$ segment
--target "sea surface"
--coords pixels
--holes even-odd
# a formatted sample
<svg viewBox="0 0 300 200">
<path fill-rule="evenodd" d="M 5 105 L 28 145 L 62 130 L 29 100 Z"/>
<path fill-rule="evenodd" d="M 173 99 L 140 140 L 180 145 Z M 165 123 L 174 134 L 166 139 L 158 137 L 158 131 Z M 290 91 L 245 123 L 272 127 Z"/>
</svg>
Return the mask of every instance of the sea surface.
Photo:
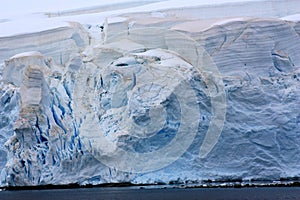
<svg viewBox="0 0 300 200">
<path fill-rule="evenodd" d="M 216 199 L 230 199 L 261 200 L 259 199 L 268 200 L 286 200 L 284 199 L 293 200 L 300 200 L 300 187 L 262 187 L 254 188 L 256 187 L 246 188 L 149 188 L 138 188 L 122 187 L 120 188 L 88 188 L 66 189 L 29 190 L 0 191 L 0 200 L 77 200 L 119 200 L 123 199 L 130 200 L 134 199 L 149 200 L 155 199 L 176 200 L 186 200 L 207 199 L 211 200 Z"/>
</svg>

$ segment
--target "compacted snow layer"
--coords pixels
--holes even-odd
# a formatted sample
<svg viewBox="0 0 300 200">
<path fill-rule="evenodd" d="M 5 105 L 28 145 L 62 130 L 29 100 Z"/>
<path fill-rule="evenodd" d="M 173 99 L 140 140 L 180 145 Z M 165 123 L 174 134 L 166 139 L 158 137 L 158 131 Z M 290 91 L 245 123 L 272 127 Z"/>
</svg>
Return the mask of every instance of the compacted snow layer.
<svg viewBox="0 0 300 200">
<path fill-rule="evenodd" d="M 167 183 L 190 183 L 199 184 L 206 180 L 224 181 L 229 180 L 275 180 L 300 177 L 300 68 L 300 23 L 292 8 L 284 9 L 284 15 L 293 15 L 280 19 L 243 17 L 244 12 L 234 16 L 215 15 L 212 19 L 204 19 L 196 13 L 205 7 L 186 8 L 174 18 L 175 10 L 123 14 L 94 24 L 70 22 L 35 33 L 8 35 L 0 38 L 0 154 L 1 186 L 13 186 L 78 183 L 83 185 L 88 184 L 115 183 L 128 182 L 142 184 Z M 166 1 L 147 5 L 162 4 L 175 1 Z M 282 17 L 279 7 L 276 17 Z M 216 6 L 215 14 L 222 7 Z"/>
</svg>

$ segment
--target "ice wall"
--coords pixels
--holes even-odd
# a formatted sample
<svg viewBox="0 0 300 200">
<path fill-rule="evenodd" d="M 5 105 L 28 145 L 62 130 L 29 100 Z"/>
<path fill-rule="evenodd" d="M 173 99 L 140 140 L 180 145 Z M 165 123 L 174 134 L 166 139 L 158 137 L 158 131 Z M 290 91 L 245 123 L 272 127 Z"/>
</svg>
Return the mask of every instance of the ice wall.
<svg viewBox="0 0 300 200">
<path fill-rule="evenodd" d="M 138 23 L 136 15 L 131 15 L 126 22 L 108 25 L 108 32 L 98 32 L 98 39 L 93 38 L 90 27 L 83 28 L 78 24 L 65 28 L 51 30 L 37 34 L 24 35 L 1 39 L 1 59 L 6 60 L 0 67 L 0 165 L 2 186 L 12 186 L 77 183 L 84 184 L 118 183 L 123 182 L 141 183 L 198 182 L 205 180 L 253 179 L 260 180 L 276 180 L 300 176 L 300 82 L 299 77 L 300 53 L 299 20 L 289 21 L 278 19 L 237 18 L 206 20 L 175 20 L 167 16 L 162 19 L 156 16 L 158 28 L 150 28 L 144 23 Z M 20 38 L 25 42 L 18 48 Z"/>
</svg>

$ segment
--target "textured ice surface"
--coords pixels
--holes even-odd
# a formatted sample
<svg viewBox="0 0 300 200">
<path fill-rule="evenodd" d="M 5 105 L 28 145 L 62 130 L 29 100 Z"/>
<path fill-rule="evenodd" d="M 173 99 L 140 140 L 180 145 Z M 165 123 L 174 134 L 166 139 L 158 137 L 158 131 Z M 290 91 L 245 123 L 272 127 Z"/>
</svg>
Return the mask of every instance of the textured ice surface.
<svg viewBox="0 0 300 200">
<path fill-rule="evenodd" d="M 97 26 L 75 23 L 67 23 L 62 26 L 40 32 L 0 38 L 0 158 L 1 186 L 12 186 L 73 183 L 90 184 L 129 182 L 135 183 L 186 182 L 208 180 L 249 179 L 270 180 L 300 176 L 300 37 L 300 23 L 296 15 L 280 19 L 258 18 L 237 16 L 224 18 L 224 13 L 215 14 L 213 19 L 194 18 L 201 8 L 185 9 L 174 20 L 174 9 L 152 13 L 125 14 L 112 20 L 101 22 Z M 186 9 L 190 11 L 190 18 L 185 18 L 188 13 Z M 294 14 L 292 9 L 282 9 Z"/>
</svg>

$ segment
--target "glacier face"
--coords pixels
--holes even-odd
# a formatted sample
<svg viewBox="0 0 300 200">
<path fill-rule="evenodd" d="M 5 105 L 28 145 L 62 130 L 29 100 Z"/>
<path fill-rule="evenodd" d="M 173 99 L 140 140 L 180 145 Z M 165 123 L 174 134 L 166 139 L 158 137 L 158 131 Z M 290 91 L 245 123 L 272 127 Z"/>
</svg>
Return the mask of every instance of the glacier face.
<svg viewBox="0 0 300 200">
<path fill-rule="evenodd" d="M 277 180 L 284 178 L 300 176 L 300 53 L 299 22 L 274 19 L 235 18 L 224 20 L 194 20 L 153 17 L 158 20 L 155 25 L 162 28 L 143 28 L 149 26 L 144 22 L 138 23 L 139 15 L 131 15 L 127 21 L 105 25 L 104 31 L 91 34 L 92 27 L 86 26 L 86 30 L 79 24 L 72 24 L 68 27 L 46 31 L 38 34 L 30 34 L 1 39 L 0 92 L 0 165 L 2 186 L 14 186 L 76 183 L 83 184 L 118 183 L 122 182 L 143 183 L 152 183 L 176 181 L 188 181 L 242 179 Z"/>
</svg>

